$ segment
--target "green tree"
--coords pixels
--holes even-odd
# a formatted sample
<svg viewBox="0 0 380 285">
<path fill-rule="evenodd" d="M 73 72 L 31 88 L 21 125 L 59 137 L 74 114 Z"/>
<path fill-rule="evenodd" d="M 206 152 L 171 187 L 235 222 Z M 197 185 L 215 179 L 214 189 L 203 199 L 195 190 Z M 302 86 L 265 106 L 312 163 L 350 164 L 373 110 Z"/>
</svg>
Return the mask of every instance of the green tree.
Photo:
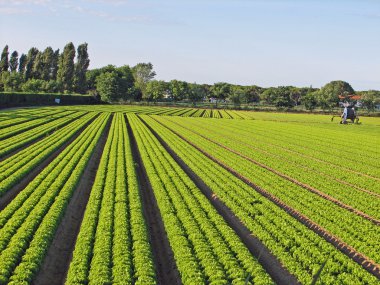
<svg viewBox="0 0 380 285">
<path fill-rule="evenodd" d="M 349 83 L 342 81 L 332 81 L 323 87 L 322 87 L 318 93 L 318 104 L 325 110 L 330 110 L 334 107 L 338 105 L 339 99 L 340 101 L 339 96 L 344 96 L 351 95 L 355 93 L 354 89 L 351 87 Z"/>
<path fill-rule="evenodd" d="M 232 84 L 231 89 L 228 99 L 236 106 L 239 106 L 242 102 L 246 102 L 246 97 L 245 88 L 241 86 L 237 85 L 233 85 Z"/>
<path fill-rule="evenodd" d="M 275 100 L 276 90 L 276 88 L 275 87 L 271 87 L 266 89 L 260 94 L 260 101 L 261 101 L 269 105 L 273 105 Z"/>
<path fill-rule="evenodd" d="M 243 98 L 241 98 L 242 102 L 247 103 L 256 103 L 260 101 L 260 95 L 263 91 L 263 88 L 254 85 L 252 86 L 248 86 L 243 88 Z"/>
<path fill-rule="evenodd" d="M 292 107 L 294 106 L 291 98 L 291 89 L 294 87 L 288 86 L 281 86 L 276 88 L 272 87 L 265 90 L 261 95 L 261 99 L 270 105 L 274 105 L 279 108 L 288 107 Z"/>
<path fill-rule="evenodd" d="M 376 105 L 380 104 L 380 91 L 374 90 L 368 90 L 370 91 L 363 92 L 361 95 L 361 100 L 360 100 L 362 103 L 364 108 L 365 108 L 370 112 L 375 110 Z"/>
<path fill-rule="evenodd" d="M 108 72 L 116 72 L 116 67 L 112 65 L 107 65 L 107 66 L 100 68 L 89 70 L 86 73 L 87 90 L 95 90 L 96 88 L 96 79 L 100 74 Z"/>
<path fill-rule="evenodd" d="M 52 48 L 50 47 L 48 47 L 42 52 L 41 57 L 41 67 L 40 76 L 42 80 L 49 81 L 51 78 L 52 80 L 51 72 L 52 74 L 52 68 L 54 56 L 54 52 Z"/>
<path fill-rule="evenodd" d="M 76 92 L 84 94 L 87 90 L 86 77 L 86 73 L 90 62 L 89 57 L 87 50 L 87 43 L 86 43 L 79 45 L 77 51 L 77 61 L 75 65 L 75 78 L 74 82 L 75 90 Z"/>
<path fill-rule="evenodd" d="M 24 83 L 23 83 L 21 87 L 22 91 L 27 92 L 39 93 L 39 92 L 43 91 L 45 85 L 45 81 L 40 79 L 36 79 L 32 78 L 33 79 L 30 79 Z"/>
<path fill-rule="evenodd" d="M 8 54 L 9 56 L 8 45 L 6 45 L 3 50 L 1 54 L 0 65 L 0 73 L 8 71 L 9 65 Z"/>
<path fill-rule="evenodd" d="M 18 63 L 18 53 L 19 52 L 16 51 L 12 52 L 9 62 L 9 67 L 11 72 L 15 72 L 17 71 Z"/>
<path fill-rule="evenodd" d="M 44 91 L 50 93 L 56 93 L 60 92 L 61 89 L 62 91 L 62 87 L 58 81 L 54 80 L 50 80 L 48 81 L 44 81 L 43 88 Z"/>
<path fill-rule="evenodd" d="M 194 106 L 196 103 L 197 102 L 203 100 L 203 98 L 207 96 L 207 90 L 208 90 L 206 85 L 201 85 L 194 83 L 190 84 L 188 84 L 188 99 L 193 102 Z"/>
<path fill-rule="evenodd" d="M 188 83 L 184 81 L 175 80 L 171 80 L 169 83 L 169 92 L 173 100 L 176 101 L 182 100 L 188 97 L 189 89 Z"/>
<path fill-rule="evenodd" d="M 228 97 L 230 96 L 231 89 L 231 85 L 227 83 L 223 82 L 217 82 L 219 83 L 215 83 L 211 88 L 211 92 L 214 97 L 219 100 L 223 100 Z"/>
<path fill-rule="evenodd" d="M 25 79 L 26 81 L 29 79 L 33 77 L 33 68 L 35 64 L 34 64 L 36 57 L 39 52 L 37 48 L 33 47 L 28 51 L 28 53 L 26 58 L 25 71 Z"/>
<path fill-rule="evenodd" d="M 276 107 L 292 107 L 294 106 L 292 101 L 291 94 L 292 87 L 283 86 L 279 86 L 281 87 L 276 88 L 276 93 L 275 100 L 274 102 Z"/>
<path fill-rule="evenodd" d="M 143 98 L 146 97 L 146 89 L 148 82 L 152 80 L 155 76 L 157 72 L 153 71 L 153 67 L 152 63 L 138 63 L 137 65 L 132 68 L 133 75 L 135 80 L 135 86 L 141 91 Z"/>
<path fill-rule="evenodd" d="M 57 49 L 56 51 L 55 49 L 53 56 L 51 64 L 51 68 L 50 79 L 53 80 L 57 80 L 58 67 L 60 56 L 59 49 Z"/>
<path fill-rule="evenodd" d="M 307 110 L 312 111 L 316 108 L 318 104 L 318 100 L 317 99 L 318 93 L 314 91 L 315 92 L 310 92 L 305 95 L 302 99 L 302 102 Z"/>
<path fill-rule="evenodd" d="M 168 87 L 165 81 L 159 80 L 161 81 L 155 80 L 151 80 L 153 81 L 149 81 L 146 86 L 146 91 L 144 95 L 143 93 L 143 99 L 144 99 L 148 101 L 156 101 L 163 98 L 163 97 L 166 91 L 167 93 Z"/>
<path fill-rule="evenodd" d="M 23 75 L 24 75 L 27 62 L 27 56 L 25 54 L 21 54 L 20 59 L 19 57 L 19 61 L 18 72 Z"/>
<path fill-rule="evenodd" d="M 58 82 L 63 85 L 62 86 L 64 91 L 72 91 L 73 89 L 73 83 L 75 66 L 74 63 L 75 53 L 75 49 L 74 45 L 70 41 L 64 48 L 62 55 L 61 55 L 59 60 L 57 78 Z"/>
<path fill-rule="evenodd" d="M 7 71 L 9 72 L 4 72 L 1 74 L 2 88 L 5 92 L 14 92 L 21 91 L 21 86 L 23 82 L 23 78 L 22 74 L 15 72 L 11 72 Z"/>
<path fill-rule="evenodd" d="M 293 87 L 289 87 L 290 96 L 291 102 L 292 100 L 292 105 L 297 106 L 299 105 L 301 100 L 301 96 L 303 95 L 303 90 L 302 92 L 301 88 Z"/>
<path fill-rule="evenodd" d="M 101 98 L 102 101 L 106 102 L 110 102 L 114 101 L 118 99 L 120 86 L 119 83 L 119 78 L 118 74 L 114 71 L 110 72 L 101 73 L 96 79 L 96 89 Z"/>
<path fill-rule="evenodd" d="M 32 69 L 32 73 L 31 77 L 35 79 L 42 79 L 43 81 L 43 78 L 42 78 L 45 66 L 44 67 L 43 54 L 40 52 L 38 52 L 35 58 L 34 63 Z"/>
<path fill-rule="evenodd" d="M 87 89 L 92 93 L 99 93 L 100 95 L 97 84 L 98 77 L 106 73 L 114 73 L 116 82 L 115 85 L 118 87 L 113 89 L 116 94 L 109 96 L 108 102 L 115 101 L 120 99 L 127 100 L 136 100 L 141 99 L 139 90 L 134 87 L 134 79 L 131 68 L 127 65 L 116 67 L 112 65 L 109 65 L 98 69 L 88 70 L 86 73 Z M 101 79 L 102 83 L 111 78 L 112 77 L 105 77 Z M 100 85 L 103 90 L 104 92 L 104 87 Z"/>
</svg>

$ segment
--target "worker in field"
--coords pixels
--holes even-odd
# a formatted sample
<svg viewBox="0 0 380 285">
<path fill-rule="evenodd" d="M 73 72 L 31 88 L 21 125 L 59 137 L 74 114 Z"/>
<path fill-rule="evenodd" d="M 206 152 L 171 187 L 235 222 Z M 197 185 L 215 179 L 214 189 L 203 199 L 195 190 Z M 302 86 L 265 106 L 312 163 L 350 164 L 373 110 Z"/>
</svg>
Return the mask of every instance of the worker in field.
<svg viewBox="0 0 380 285">
<path fill-rule="evenodd" d="M 341 124 L 348 124 L 347 119 L 350 119 L 352 123 L 357 123 L 359 122 L 359 118 L 356 113 L 354 106 L 345 105 L 343 112 L 341 116 Z"/>
<path fill-rule="evenodd" d="M 342 118 L 341 123 L 346 124 L 347 116 L 348 111 L 347 106 L 345 106 L 342 114 L 341 117 Z"/>
</svg>

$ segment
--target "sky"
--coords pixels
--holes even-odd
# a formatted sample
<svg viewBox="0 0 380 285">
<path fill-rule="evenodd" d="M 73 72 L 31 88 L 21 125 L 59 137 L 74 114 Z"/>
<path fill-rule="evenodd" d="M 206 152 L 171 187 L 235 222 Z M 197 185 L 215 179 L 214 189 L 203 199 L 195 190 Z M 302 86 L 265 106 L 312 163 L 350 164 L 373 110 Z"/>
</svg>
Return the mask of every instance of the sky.
<svg viewBox="0 0 380 285">
<path fill-rule="evenodd" d="M 151 62 L 157 74 L 156 79 L 168 81 L 174 79 L 200 83 L 226 82 L 243 85 L 258 85 L 264 87 L 291 85 L 301 87 L 320 87 L 333 80 L 343 80 L 349 82 L 355 90 L 380 89 L 380 0 L 199 0 L 140 0 L 65 0 L 61 1 L 43 0 L 0 0 L 0 49 L 8 43 L 10 51 L 16 50 L 20 53 L 26 53 L 32 46 L 42 50 L 48 46 L 61 50 L 70 41 L 76 46 L 87 41 L 91 68 L 97 68 L 110 64 L 121 66 L 127 64 L 132 66 L 140 62 Z"/>
</svg>

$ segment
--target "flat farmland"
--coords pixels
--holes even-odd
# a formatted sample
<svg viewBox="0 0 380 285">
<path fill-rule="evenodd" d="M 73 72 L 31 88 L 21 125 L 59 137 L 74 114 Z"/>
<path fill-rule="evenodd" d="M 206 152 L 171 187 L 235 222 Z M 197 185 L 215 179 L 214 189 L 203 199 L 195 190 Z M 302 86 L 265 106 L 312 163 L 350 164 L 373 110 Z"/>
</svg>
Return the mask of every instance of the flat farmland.
<svg viewBox="0 0 380 285">
<path fill-rule="evenodd" d="M 100 105 L 96 106 L 81 106 L 24 108 L 0 111 L 0 284 L 213 284 L 313 284 L 380 284 L 380 118 L 361 117 L 361 124 L 341 125 L 326 115 L 271 113 L 211 109 Z"/>
</svg>

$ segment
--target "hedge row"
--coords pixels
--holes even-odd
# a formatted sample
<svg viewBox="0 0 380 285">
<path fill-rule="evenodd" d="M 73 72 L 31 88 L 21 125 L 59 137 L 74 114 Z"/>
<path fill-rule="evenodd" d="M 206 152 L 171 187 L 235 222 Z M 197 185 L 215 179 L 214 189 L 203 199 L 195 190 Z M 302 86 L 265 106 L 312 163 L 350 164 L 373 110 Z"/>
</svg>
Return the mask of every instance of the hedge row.
<svg viewBox="0 0 380 285">
<path fill-rule="evenodd" d="M 0 93 L 0 108 L 12 107 L 19 106 L 24 106 L 47 105 L 58 105 L 55 101 L 55 99 L 60 99 L 60 105 L 65 105 L 88 104 L 93 104 L 97 103 L 96 99 L 92 96 L 84 95 L 78 95 L 56 94 L 45 94 L 23 93 Z"/>
</svg>

